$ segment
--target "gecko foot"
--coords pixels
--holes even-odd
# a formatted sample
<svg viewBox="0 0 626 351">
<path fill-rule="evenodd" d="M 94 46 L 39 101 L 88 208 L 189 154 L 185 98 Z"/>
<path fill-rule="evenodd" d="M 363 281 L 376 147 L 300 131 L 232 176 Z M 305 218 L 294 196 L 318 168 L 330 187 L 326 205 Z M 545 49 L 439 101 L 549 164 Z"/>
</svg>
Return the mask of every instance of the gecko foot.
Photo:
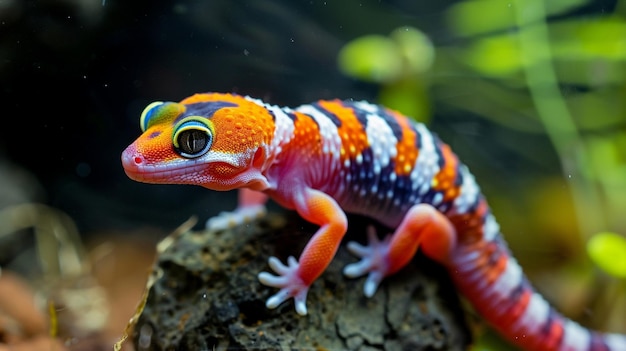
<svg viewBox="0 0 626 351">
<path fill-rule="evenodd" d="M 369 226 L 367 230 L 368 241 L 368 245 L 365 246 L 353 241 L 347 244 L 348 251 L 362 259 L 358 262 L 345 266 L 343 272 L 347 277 L 354 278 L 369 274 L 364 285 L 364 294 L 368 297 L 373 296 L 382 280 L 387 274 L 389 265 L 387 260 L 391 235 L 386 236 L 384 240 L 380 241 L 377 237 L 373 226 Z"/>
<path fill-rule="evenodd" d="M 251 206 L 239 207 L 233 211 L 220 213 L 216 216 L 208 219 L 206 223 L 206 229 L 211 230 L 221 230 L 230 228 L 253 221 L 255 219 L 263 217 L 266 213 L 266 209 L 264 205 L 255 205 Z"/>
<path fill-rule="evenodd" d="M 281 289 L 266 301 L 266 306 L 271 309 L 275 308 L 290 298 L 294 298 L 296 312 L 300 315 L 307 315 L 306 300 L 309 287 L 302 281 L 298 274 L 299 268 L 299 263 L 292 255 L 287 259 L 288 265 L 284 265 L 278 258 L 271 256 L 268 261 L 270 268 L 279 275 L 275 275 L 265 272 L 259 273 L 258 278 L 261 283 L 267 286 L 279 288 Z"/>
</svg>

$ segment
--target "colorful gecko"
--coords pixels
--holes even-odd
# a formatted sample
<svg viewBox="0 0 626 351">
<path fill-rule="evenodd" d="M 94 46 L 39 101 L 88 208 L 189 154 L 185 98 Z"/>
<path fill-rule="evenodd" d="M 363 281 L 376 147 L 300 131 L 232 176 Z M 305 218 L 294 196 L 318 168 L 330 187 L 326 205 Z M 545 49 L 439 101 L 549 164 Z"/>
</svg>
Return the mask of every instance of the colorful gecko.
<svg viewBox="0 0 626 351">
<path fill-rule="evenodd" d="M 344 274 L 349 277 L 367 275 L 363 291 L 368 298 L 374 294 L 383 278 L 397 272 L 411 260 L 419 246 L 424 254 L 445 266 L 459 290 L 472 304 L 479 314 L 504 336 L 526 350 L 626 350 L 626 335 L 604 334 L 588 330 L 559 314 L 531 286 L 507 248 L 498 225 L 468 168 L 460 162 L 453 152 L 422 124 L 413 122 L 397 112 L 365 102 L 332 100 L 320 101 L 293 109 L 274 106 L 253 98 L 230 94 L 208 93 L 194 95 L 179 102 L 154 102 L 143 111 L 140 124 L 143 134 L 122 153 L 122 161 L 126 174 L 134 180 L 150 183 L 193 184 L 216 190 L 240 189 L 240 206 L 228 219 L 236 220 L 262 210 L 267 196 L 287 209 L 295 209 L 301 217 L 320 226 L 297 259 L 289 257 L 285 266 L 276 256 L 269 259 L 269 265 L 276 275 L 265 272 L 259 274 L 260 283 L 280 290 L 267 300 L 267 308 L 274 308 L 290 298 L 294 299 L 296 312 L 302 315 L 307 313 L 306 298 L 309 287 L 324 271 L 332 259 L 347 229 L 346 212 L 366 215 L 395 230 L 393 234 L 380 241 L 372 229 L 368 233 L 369 245 L 348 242 L 348 249 L 361 260 L 345 267 Z"/>
</svg>

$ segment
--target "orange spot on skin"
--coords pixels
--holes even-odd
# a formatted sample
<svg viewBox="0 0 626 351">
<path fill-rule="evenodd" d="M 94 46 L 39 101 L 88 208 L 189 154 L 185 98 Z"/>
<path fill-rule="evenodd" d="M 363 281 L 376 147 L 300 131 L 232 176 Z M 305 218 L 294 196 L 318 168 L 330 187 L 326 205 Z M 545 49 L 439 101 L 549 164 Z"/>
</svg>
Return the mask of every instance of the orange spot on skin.
<svg viewBox="0 0 626 351">
<path fill-rule="evenodd" d="M 318 101 L 319 105 L 330 112 L 336 115 L 341 122 L 341 126 L 338 129 L 338 133 L 341 139 L 343 147 L 341 151 L 341 160 L 344 161 L 348 159 L 354 160 L 357 156 L 362 154 L 369 146 L 366 133 L 363 126 L 359 121 L 354 113 L 353 109 L 347 107 L 339 100 L 333 100 L 329 101 Z"/>
<path fill-rule="evenodd" d="M 442 143 L 441 148 L 442 156 L 444 160 L 444 166 L 434 178 L 433 185 L 434 190 L 442 192 L 444 196 L 444 201 L 451 201 L 459 195 L 460 190 L 460 186 L 455 185 L 455 181 L 457 177 L 457 172 L 459 161 L 457 157 L 448 145 Z"/>
<path fill-rule="evenodd" d="M 237 104 L 241 104 L 252 103 L 243 97 L 238 95 L 231 94 L 217 93 L 198 93 L 184 99 L 179 103 L 186 104 L 190 104 L 202 102 L 218 101 L 227 102 L 231 102 Z"/>
<path fill-rule="evenodd" d="M 419 153 L 415 146 L 417 136 L 415 132 L 411 129 L 410 122 L 407 118 L 395 111 L 389 111 L 389 112 L 400 126 L 402 129 L 402 138 L 397 142 L 396 147 L 397 155 L 395 161 L 395 173 L 400 176 L 405 176 L 410 174 L 412 170 Z"/>
<path fill-rule="evenodd" d="M 317 124 L 315 122 L 310 116 L 298 112 L 294 112 L 297 118 L 294 123 L 294 137 L 288 144 L 283 147 L 283 152 L 288 153 L 293 153 L 299 155 L 304 158 L 304 162 L 312 157 L 320 156 L 322 152 L 322 145 L 320 135 Z"/>
</svg>

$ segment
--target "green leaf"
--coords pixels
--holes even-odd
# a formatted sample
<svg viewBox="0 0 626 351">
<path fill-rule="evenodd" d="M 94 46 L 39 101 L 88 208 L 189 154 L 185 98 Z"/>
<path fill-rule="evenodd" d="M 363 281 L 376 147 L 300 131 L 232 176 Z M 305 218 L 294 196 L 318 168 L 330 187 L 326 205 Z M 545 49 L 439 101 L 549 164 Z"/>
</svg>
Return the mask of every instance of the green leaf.
<svg viewBox="0 0 626 351">
<path fill-rule="evenodd" d="M 470 0 L 458 2 L 451 6 L 446 13 L 447 21 L 453 32 L 461 36 L 470 36 L 500 31 L 516 27 L 515 11 L 533 11 L 532 7 L 516 8 L 516 1 L 490 0 Z M 586 4 L 590 0 L 545 0 L 544 5 L 548 16 L 556 15 L 568 11 Z M 543 18 L 537 18 L 537 20 L 543 20 Z"/>
<path fill-rule="evenodd" d="M 603 17 L 581 20 L 573 20 L 557 22 L 551 25 L 551 34 L 553 38 L 552 49 L 555 58 L 562 60 L 596 62 L 600 60 L 616 61 L 623 62 L 626 58 L 626 21 L 622 18 L 615 16 L 610 17 Z"/>
<path fill-rule="evenodd" d="M 626 278 L 626 238 L 618 234 L 611 232 L 602 232 L 594 235 L 587 243 L 587 252 L 596 265 L 609 274 L 619 278 Z"/>
<path fill-rule="evenodd" d="M 516 34 L 506 34 L 486 38 L 475 42 L 466 52 L 464 57 L 466 62 L 477 71 L 489 77 L 506 77 L 515 74 L 523 68 L 522 56 Z"/>
<path fill-rule="evenodd" d="M 348 42 L 340 51 L 338 57 L 338 61 L 339 69 L 345 74 L 352 77 L 371 82 L 382 83 L 393 81 L 399 78 L 403 72 L 403 57 L 396 43 L 392 40 L 386 37 L 379 35 L 367 35 Z"/>
<path fill-rule="evenodd" d="M 428 71 L 432 66 L 435 56 L 435 48 L 427 35 L 415 28 L 406 26 L 395 29 L 390 35 L 390 38 L 396 42 L 405 62 L 405 68 L 408 73 L 420 73 Z"/>
</svg>

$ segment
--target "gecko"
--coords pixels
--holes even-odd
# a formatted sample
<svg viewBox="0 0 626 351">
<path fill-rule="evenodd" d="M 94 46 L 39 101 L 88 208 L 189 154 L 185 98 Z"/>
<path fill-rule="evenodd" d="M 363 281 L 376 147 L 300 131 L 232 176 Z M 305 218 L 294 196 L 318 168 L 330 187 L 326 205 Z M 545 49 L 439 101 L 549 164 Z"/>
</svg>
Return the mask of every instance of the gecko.
<svg viewBox="0 0 626 351">
<path fill-rule="evenodd" d="M 292 298 L 297 314 L 307 315 L 306 299 L 309 288 L 328 266 L 341 243 L 348 226 L 347 213 L 365 215 L 394 231 L 382 239 L 371 227 L 366 233 L 367 243 L 348 242 L 346 247 L 358 259 L 343 269 L 344 276 L 355 278 L 364 276 L 363 294 L 372 297 L 384 278 L 401 270 L 418 251 L 445 267 L 457 289 L 481 316 L 506 339 L 526 350 L 599 350 L 626 351 L 626 335 L 592 331 L 562 315 L 534 289 L 505 243 L 499 226 L 474 177 L 447 144 L 425 126 L 391 109 L 364 101 L 342 100 L 321 100 L 294 108 L 280 107 L 249 96 L 226 93 L 199 93 L 177 102 L 155 102 L 145 107 L 140 119 L 142 134 L 122 152 L 121 161 L 126 174 L 135 181 L 159 184 L 192 184 L 218 191 L 239 190 L 239 205 L 231 214 L 209 225 L 223 226 L 263 212 L 264 205 L 270 198 L 284 208 L 295 211 L 304 219 L 319 226 L 297 259 L 292 255 L 284 262 L 272 255 L 267 263 L 273 272 L 259 272 L 259 282 L 278 291 L 267 299 L 266 306 L 272 310 Z"/>
</svg>

